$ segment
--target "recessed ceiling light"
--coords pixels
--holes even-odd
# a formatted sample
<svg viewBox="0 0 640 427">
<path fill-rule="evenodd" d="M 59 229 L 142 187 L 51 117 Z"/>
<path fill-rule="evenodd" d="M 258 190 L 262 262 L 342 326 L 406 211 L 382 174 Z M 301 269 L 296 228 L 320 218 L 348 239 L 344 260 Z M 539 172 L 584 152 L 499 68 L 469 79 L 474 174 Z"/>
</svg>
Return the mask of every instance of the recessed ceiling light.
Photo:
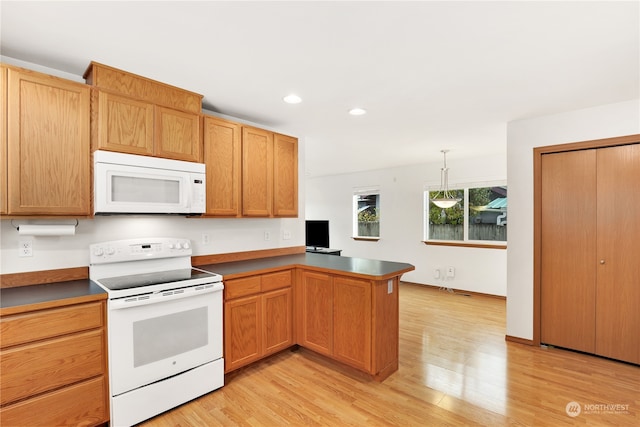
<svg viewBox="0 0 640 427">
<path fill-rule="evenodd" d="M 354 108 L 349 111 L 349 114 L 357 116 L 366 114 L 366 110 L 365 110 L 361 108 Z"/>
<path fill-rule="evenodd" d="M 288 95 L 283 98 L 284 102 L 291 104 L 297 104 L 301 102 L 302 100 L 300 97 L 294 94 L 289 94 L 291 95 Z"/>
</svg>

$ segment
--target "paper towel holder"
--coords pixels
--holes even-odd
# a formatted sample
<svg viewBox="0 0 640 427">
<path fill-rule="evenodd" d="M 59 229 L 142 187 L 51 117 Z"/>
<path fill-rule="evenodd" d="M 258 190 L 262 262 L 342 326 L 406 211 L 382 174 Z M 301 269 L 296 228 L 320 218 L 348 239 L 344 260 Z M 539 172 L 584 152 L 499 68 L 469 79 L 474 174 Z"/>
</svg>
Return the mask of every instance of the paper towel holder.
<svg viewBox="0 0 640 427">
<path fill-rule="evenodd" d="M 12 218 L 11 223 L 16 229 L 20 235 L 41 236 L 51 236 L 74 235 L 75 231 L 79 224 L 79 220 L 75 218 L 76 224 L 27 224 L 15 225 Z"/>
</svg>

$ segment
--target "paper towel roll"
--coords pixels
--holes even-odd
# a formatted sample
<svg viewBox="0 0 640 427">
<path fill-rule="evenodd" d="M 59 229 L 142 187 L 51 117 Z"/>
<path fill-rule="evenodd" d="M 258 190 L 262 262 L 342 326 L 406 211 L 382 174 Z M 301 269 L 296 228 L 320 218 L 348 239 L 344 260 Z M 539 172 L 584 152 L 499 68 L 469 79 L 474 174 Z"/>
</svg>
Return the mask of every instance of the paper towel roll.
<svg viewBox="0 0 640 427">
<path fill-rule="evenodd" d="M 25 224 L 19 226 L 18 231 L 19 235 L 40 236 L 53 236 L 74 235 L 76 226 L 72 224 L 70 225 L 37 225 Z"/>
</svg>

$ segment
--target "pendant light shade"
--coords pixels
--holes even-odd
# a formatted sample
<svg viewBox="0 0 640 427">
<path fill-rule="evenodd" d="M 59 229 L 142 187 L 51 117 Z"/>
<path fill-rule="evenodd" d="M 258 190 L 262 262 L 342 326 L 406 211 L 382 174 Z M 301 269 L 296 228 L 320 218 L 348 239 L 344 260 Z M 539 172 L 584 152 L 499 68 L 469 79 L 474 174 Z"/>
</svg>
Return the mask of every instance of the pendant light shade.
<svg viewBox="0 0 640 427">
<path fill-rule="evenodd" d="M 456 205 L 461 199 L 456 197 L 449 192 L 448 185 L 448 170 L 446 160 L 446 153 L 450 150 L 440 150 L 443 154 L 444 158 L 444 163 L 441 169 L 441 182 L 440 189 L 436 195 L 430 200 L 435 205 L 440 208 L 445 209 L 450 208 Z"/>
</svg>

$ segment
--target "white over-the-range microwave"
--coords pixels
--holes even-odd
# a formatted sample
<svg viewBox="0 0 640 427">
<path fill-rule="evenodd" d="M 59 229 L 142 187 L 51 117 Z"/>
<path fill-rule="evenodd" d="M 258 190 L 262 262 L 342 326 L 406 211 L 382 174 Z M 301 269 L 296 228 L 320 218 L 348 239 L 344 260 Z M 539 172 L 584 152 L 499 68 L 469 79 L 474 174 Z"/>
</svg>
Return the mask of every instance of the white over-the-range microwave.
<svg viewBox="0 0 640 427">
<path fill-rule="evenodd" d="M 200 214 L 205 212 L 206 198 L 205 164 L 198 163 L 105 151 L 98 150 L 93 153 L 94 173 L 94 214 Z"/>
</svg>

